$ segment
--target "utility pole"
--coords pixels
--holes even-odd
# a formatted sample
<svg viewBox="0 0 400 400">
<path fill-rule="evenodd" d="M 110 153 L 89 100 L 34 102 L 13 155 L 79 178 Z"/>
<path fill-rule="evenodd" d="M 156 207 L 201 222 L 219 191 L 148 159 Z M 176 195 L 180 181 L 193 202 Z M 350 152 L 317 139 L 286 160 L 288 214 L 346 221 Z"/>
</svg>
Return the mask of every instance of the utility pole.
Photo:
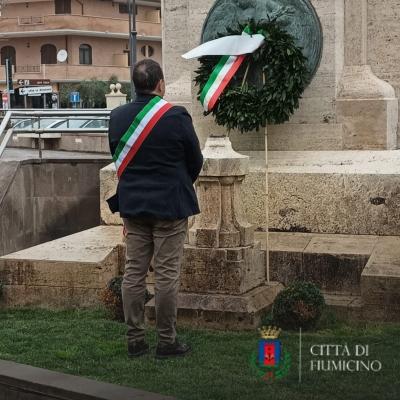
<svg viewBox="0 0 400 400">
<path fill-rule="evenodd" d="M 136 54 L 137 48 L 137 42 L 136 19 L 136 0 L 128 0 L 129 25 L 129 38 L 130 58 L 130 62 L 131 94 L 131 100 L 135 99 L 134 98 L 134 86 L 132 77 L 134 65 L 136 64 L 137 58 Z"/>
</svg>

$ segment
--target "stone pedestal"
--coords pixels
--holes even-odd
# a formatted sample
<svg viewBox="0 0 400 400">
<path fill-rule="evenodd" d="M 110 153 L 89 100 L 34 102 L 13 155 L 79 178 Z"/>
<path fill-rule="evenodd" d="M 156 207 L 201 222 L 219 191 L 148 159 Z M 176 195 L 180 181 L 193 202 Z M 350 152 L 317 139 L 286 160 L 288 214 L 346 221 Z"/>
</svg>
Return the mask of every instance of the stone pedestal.
<svg viewBox="0 0 400 400">
<path fill-rule="evenodd" d="M 107 110 L 108 109 L 113 109 L 125 104 L 126 104 L 127 100 L 126 101 L 127 96 L 128 95 L 124 94 L 120 91 L 122 87 L 120 83 L 116 83 L 118 84 L 111 84 L 110 87 L 110 93 L 105 95 L 106 99 Z"/>
<path fill-rule="evenodd" d="M 179 324 L 224 329 L 251 329 L 257 326 L 263 313 L 267 312 L 282 286 L 277 283 L 266 284 L 266 253 L 262 250 L 259 242 L 254 241 L 254 227 L 247 222 L 244 216 L 241 198 L 241 184 L 248 171 L 249 157 L 237 153 L 233 150 L 230 141 L 227 137 L 209 137 L 204 148 L 204 166 L 197 183 L 197 192 L 202 213 L 194 217 L 188 236 L 188 242 L 185 246 L 181 277 L 181 284 L 178 302 Z M 147 316 L 150 321 L 155 320 L 154 307 L 154 299 L 146 305 Z"/>
</svg>

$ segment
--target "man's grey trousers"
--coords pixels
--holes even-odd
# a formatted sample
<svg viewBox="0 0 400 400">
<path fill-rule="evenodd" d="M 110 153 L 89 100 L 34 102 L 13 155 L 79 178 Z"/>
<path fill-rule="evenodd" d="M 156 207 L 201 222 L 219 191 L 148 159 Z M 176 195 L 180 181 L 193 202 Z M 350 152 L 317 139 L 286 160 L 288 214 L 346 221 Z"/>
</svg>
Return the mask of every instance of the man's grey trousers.
<svg viewBox="0 0 400 400">
<path fill-rule="evenodd" d="M 122 287 L 122 293 L 125 321 L 128 326 L 128 342 L 133 343 L 144 340 L 145 335 L 144 320 L 144 306 L 146 286 L 146 278 L 151 261 L 154 255 L 153 264 L 155 279 L 155 293 L 156 325 L 161 345 L 173 343 L 176 337 L 177 299 L 179 284 L 180 269 L 183 255 L 183 247 L 187 231 L 188 223 L 188 218 L 172 221 L 149 218 L 123 218 L 127 235 L 126 240 L 126 259 L 125 272 Z"/>
</svg>

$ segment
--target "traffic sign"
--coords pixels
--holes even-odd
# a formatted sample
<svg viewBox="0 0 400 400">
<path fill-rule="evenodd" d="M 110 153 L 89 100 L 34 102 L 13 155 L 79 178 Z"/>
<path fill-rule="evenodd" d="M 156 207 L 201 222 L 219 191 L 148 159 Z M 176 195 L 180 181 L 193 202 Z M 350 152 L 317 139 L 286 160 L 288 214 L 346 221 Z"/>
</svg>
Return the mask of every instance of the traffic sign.
<svg viewBox="0 0 400 400">
<path fill-rule="evenodd" d="M 24 95 L 33 96 L 42 94 L 51 93 L 53 92 L 52 86 L 38 86 L 34 87 L 26 87 L 20 88 L 19 93 L 20 91 L 20 95 Z"/>
<path fill-rule="evenodd" d="M 37 85 L 39 86 L 46 85 L 50 85 L 51 83 L 52 82 L 48 79 L 18 79 L 17 83 L 18 83 L 19 86 L 33 86 Z"/>
<path fill-rule="evenodd" d="M 70 95 L 70 102 L 73 103 L 79 103 L 80 101 L 80 93 L 78 92 L 71 92 Z"/>
</svg>

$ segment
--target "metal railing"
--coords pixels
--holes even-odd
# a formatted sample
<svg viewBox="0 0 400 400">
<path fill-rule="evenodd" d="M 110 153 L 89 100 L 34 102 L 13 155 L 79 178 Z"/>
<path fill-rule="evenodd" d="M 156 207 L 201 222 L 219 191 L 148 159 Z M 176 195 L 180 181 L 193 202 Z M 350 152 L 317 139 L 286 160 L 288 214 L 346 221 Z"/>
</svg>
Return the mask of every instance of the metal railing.
<svg viewBox="0 0 400 400">
<path fill-rule="evenodd" d="M 44 17 L 42 16 L 31 16 L 29 17 L 18 17 L 18 25 L 31 25 L 44 24 Z"/>
<path fill-rule="evenodd" d="M 26 109 L 22 110 L 11 110 L 7 111 L 0 125 L 0 159 L 12 135 L 18 132 L 18 135 L 30 134 L 35 133 L 38 139 L 38 148 L 39 158 L 42 158 L 42 148 L 43 134 L 48 134 L 55 133 L 60 134 L 68 132 L 79 133 L 102 133 L 107 134 L 109 128 L 51 128 L 41 127 L 41 121 L 50 119 L 59 120 L 60 118 L 67 121 L 80 120 L 97 120 L 108 121 L 111 110 L 88 109 L 82 110 L 71 109 L 55 110 L 39 110 L 35 109 L 29 110 Z M 32 129 L 26 129 L 24 128 L 14 131 L 11 121 L 16 119 L 30 119 L 32 122 Z"/>
</svg>

